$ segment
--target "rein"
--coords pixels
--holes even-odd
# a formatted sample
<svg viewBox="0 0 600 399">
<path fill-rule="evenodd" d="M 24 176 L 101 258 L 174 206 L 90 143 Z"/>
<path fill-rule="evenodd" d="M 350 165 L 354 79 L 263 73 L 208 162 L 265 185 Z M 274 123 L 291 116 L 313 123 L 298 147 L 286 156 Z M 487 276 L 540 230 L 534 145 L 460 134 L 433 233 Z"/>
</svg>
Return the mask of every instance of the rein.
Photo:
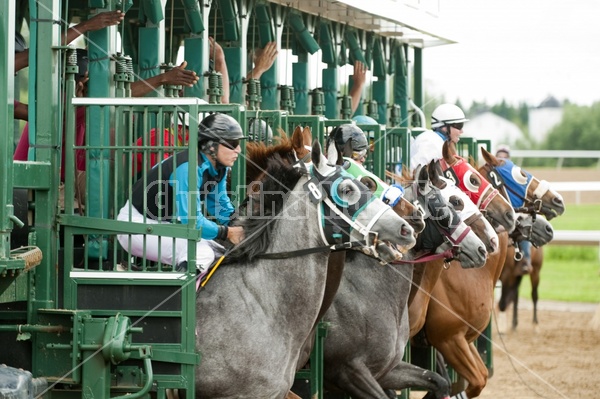
<svg viewBox="0 0 600 399">
<path fill-rule="evenodd" d="M 265 253 L 256 255 L 257 258 L 270 259 L 284 259 L 302 256 L 304 255 L 325 252 L 332 252 L 352 249 L 358 247 L 367 247 L 368 243 L 365 241 L 353 241 L 351 242 L 346 242 L 332 245 L 328 246 L 323 246 L 308 248 L 292 251 L 281 252 L 275 253 Z"/>
<path fill-rule="evenodd" d="M 442 257 L 445 261 L 447 263 L 455 259 L 459 252 L 459 248 L 456 246 L 454 246 L 441 253 L 424 255 L 416 258 L 413 260 L 402 260 L 390 262 L 388 263 L 395 264 L 413 264 L 422 263 L 434 260 L 442 259 Z"/>
</svg>

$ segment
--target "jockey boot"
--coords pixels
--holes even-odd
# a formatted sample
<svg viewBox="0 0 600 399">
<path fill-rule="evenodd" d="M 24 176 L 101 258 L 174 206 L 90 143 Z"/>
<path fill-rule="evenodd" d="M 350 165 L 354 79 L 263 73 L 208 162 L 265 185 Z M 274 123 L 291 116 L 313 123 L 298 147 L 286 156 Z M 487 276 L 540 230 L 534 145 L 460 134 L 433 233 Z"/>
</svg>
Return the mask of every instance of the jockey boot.
<svg viewBox="0 0 600 399">
<path fill-rule="evenodd" d="M 187 270 L 188 266 L 187 261 L 185 261 L 178 264 L 175 269 L 177 272 L 181 272 L 183 273 L 187 272 Z"/>
</svg>

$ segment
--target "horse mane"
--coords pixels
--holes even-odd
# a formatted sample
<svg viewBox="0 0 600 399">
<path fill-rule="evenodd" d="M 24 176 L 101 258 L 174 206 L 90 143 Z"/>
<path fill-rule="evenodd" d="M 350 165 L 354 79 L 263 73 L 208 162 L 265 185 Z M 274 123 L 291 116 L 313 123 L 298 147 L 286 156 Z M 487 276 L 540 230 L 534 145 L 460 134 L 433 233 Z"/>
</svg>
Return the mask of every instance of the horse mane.
<svg viewBox="0 0 600 399">
<path fill-rule="evenodd" d="M 267 151 L 261 147 L 258 152 L 253 152 L 251 156 L 267 156 L 267 158 L 253 158 L 253 162 L 266 166 L 259 172 L 264 174 L 261 180 L 262 186 L 261 191 L 250 196 L 250 201 L 258 201 L 259 214 L 254 214 L 252 203 L 247 207 L 248 211 L 247 216 L 241 217 L 235 221 L 234 225 L 243 226 L 245 237 L 244 241 L 234 248 L 228 256 L 229 262 L 244 261 L 252 261 L 256 256 L 265 252 L 272 241 L 273 231 L 276 225 L 274 221 L 276 216 L 282 211 L 284 202 L 288 197 L 289 192 L 295 187 L 299 180 L 306 172 L 299 168 L 295 168 L 288 160 L 277 151 Z"/>
<path fill-rule="evenodd" d="M 414 180 L 414 175 L 410 171 L 404 164 L 402 167 L 402 174 L 401 176 L 387 170 L 385 172 L 386 176 L 402 186 L 405 186 L 409 184 Z"/>
<path fill-rule="evenodd" d="M 276 144 L 272 145 L 267 145 L 262 142 L 250 142 L 246 144 L 246 183 L 249 184 L 255 180 L 259 179 L 259 176 L 265 172 L 268 166 L 269 160 L 276 154 L 285 159 L 291 160 L 293 156 L 293 144 L 291 139 L 287 137 L 286 133 L 280 129 L 280 136 L 274 138 Z"/>
</svg>

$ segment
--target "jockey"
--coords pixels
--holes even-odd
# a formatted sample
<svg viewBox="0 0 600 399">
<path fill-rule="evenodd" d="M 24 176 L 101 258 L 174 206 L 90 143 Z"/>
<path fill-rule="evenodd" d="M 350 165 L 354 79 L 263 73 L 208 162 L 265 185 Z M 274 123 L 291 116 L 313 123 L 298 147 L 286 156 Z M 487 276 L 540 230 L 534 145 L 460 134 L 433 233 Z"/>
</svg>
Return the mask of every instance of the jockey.
<svg viewBox="0 0 600 399">
<path fill-rule="evenodd" d="M 331 131 L 327 140 L 327 148 L 332 140 L 334 141 L 336 148 L 341 152 L 343 157 L 349 157 L 363 165 L 366 158 L 369 147 L 366 135 L 359 127 L 354 124 L 344 124 L 338 126 Z"/>
<path fill-rule="evenodd" d="M 188 187 L 189 166 L 188 151 L 178 152 L 151 169 L 145 179 L 140 179 L 133 185 L 131 197 L 119 212 L 118 220 L 150 224 L 169 223 L 187 223 L 190 219 L 195 221 L 195 227 L 202 230 L 201 239 L 196 245 L 196 264 L 200 273 L 204 272 L 215 260 L 215 251 L 220 252 L 225 249 L 213 239 L 229 239 L 234 244 L 238 244 L 244 237 L 242 226 L 228 227 L 234 208 L 226 190 L 226 179 L 228 172 L 237 159 L 240 152 L 240 140 L 246 138 L 239 123 L 229 115 L 216 113 L 204 118 L 199 125 L 198 144 L 197 187 Z M 139 257 L 145 256 L 142 249 L 146 248 L 146 259 L 172 265 L 178 270 L 185 270 L 187 266 L 188 241 L 184 239 L 161 238 L 153 235 L 118 235 L 117 239 L 125 250 L 131 250 L 131 255 Z M 199 194 L 196 215 L 188 214 L 189 194 L 196 190 Z M 217 222 L 207 219 L 204 215 L 203 210 L 215 218 Z"/>
<path fill-rule="evenodd" d="M 433 160 L 441 159 L 443 157 L 442 150 L 444 141 L 449 140 L 457 144 L 460 136 L 463 132 L 464 123 L 468 121 L 463 111 L 457 106 L 453 104 L 445 103 L 435 108 L 432 114 L 431 124 L 432 130 L 428 130 L 422 133 L 415 138 L 411 145 L 411 150 L 410 169 L 413 170 L 420 165 L 427 165 Z"/>
<path fill-rule="evenodd" d="M 531 242 L 527 240 L 523 240 L 516 243 L 518 248 L 523 256 L 520 270 L 518 270 L 522 275 L 531 273 L 533 269 L 531 262 Z M 510 159 L 510 147 L 507 145 L 499 145 L 497 149 L 495 154 L 496 158 L 501 159 Z"/>
</svg>

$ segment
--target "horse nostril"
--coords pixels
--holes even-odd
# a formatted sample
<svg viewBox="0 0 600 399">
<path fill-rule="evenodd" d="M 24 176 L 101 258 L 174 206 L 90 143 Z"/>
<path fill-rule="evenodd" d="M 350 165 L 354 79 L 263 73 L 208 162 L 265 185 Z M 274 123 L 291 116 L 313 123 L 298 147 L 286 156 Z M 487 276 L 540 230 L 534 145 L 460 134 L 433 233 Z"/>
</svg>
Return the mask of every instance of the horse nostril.
<svg viewBox="0 0 600 399">
<path fill-rule="evenodd" d="M 499 248 L 499 244 L 497 240 L 497 237 L 492 237 L 490 240 L 491 252 L 497 252 L 495 251 Z"/>
<path fill-rule="evenodd" d="M 478 251 L 484 258 L 487 257 L 487 252 L 484 246 L 479 246 Z"/>
<path fill-rule="evenodd" d="M 412 233 L 412 229 L 408 229 L 406 226 L 402 226 L 400 230 L 400 235 L 404 237 L 404 236 L 411 235 Z"/>
</svg>

